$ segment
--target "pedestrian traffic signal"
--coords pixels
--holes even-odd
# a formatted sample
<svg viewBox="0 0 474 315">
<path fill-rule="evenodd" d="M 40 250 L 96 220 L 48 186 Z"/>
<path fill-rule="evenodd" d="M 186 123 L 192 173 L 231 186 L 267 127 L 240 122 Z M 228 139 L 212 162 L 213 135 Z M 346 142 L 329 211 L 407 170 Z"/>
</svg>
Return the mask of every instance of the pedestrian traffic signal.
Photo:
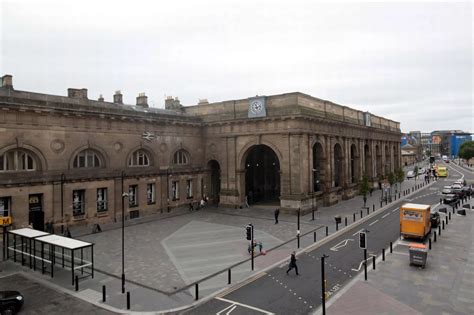
<svg viewBox="0 0 474 315">
<path fill-rule="evenodd" d="M 252 238 L 252 227 L 249 225 L 247 225 L 246 228 L 246 238 L 247 240 L 251 240 Z"/>
<path fill-rule="evenodd" d="M 362 249 L 366 249 L 367 247 L 366 236 L 366 232 L 360 232 L 359 235 L 359 247 Z"/>
</svg>

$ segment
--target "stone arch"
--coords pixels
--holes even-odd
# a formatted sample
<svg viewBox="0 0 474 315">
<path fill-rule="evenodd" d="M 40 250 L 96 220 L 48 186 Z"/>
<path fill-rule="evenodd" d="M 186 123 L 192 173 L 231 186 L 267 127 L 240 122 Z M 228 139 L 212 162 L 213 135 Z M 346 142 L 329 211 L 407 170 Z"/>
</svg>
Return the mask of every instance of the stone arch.
<svg viewBox="0 0 474 315">
<path fill-rule="evenodd" d="M 129 161 L 132 156 L 136 151 L 141 150 L 145 151 L 147 153 L 148 157 L 150 160 L 149 166 L 146 167 L 151 167 L 155 166 L 155 155 L 153 149 L 145 145 L 140 145 L 135 147 L 130 150 L 126 157 L 125 164 L 126 167 L 129 167 Z"/>
<path fill-rule="evenodd" d="M 384 162 L 385 168 L 385 175 L 388 175 L 392 171 L 391 155 L 390 148 L 388 144 L 386 144 L 385 147 L 384 152 L 385 150 L 385 164 Z"/>
<path fill-rule="evenodd" d="M 36 166 L 37 166 L 35 171 L 44 171 L 48 169 L 47 162 L 47 160 L 39 149 L 31 145 L 27 144 L 22 144 L 14 143 L 16 144 L 7 145 L 0 149 L 0 156 L 12 150 L 20 150 L 24 151 L 30 155 L 34 159 Z"/>
<path fill-rule="evenodd" d="M 280 166 L 281 164 L 277 154 L 272 148 L 264 144 L 259 144 L 249 147 L 243 156 L 244 166 L 245 164 L 245 194 L 248 198 L 248 202 L 250 203 L 262 201 L 266 202 L 267 201 L 277 200 L 279 198 L 281 185 L 280 180 Z"/>
<path fill-rule="evenodd" d="M 333 154 L 334 170 L 333 175 L 334 187 L 342 187 L 342 186 L 344 182 L 343 165 L 344 153 L 342 146 L 337 142 L 336 142 L 333 147 Z"/>
<path fill-rule="evenodd" d="M 264 145 L 270 147 L 277 156 L 277 157 L 280 162 L 280 167 L 281 169 L 283 158 L 283 156 L 277 146 L 272 143 L 268 141 L 260 141 L 253 140 L 255 141 L 250 141 L 243 146 L 238 155 L 238 157 L 237 161 L 240 161 L 239 165 L 241 170 L 245 170 L 245 160 L 248 154 L 251 147 L 258 145 Z"/>
<path fill-rule="evenodd" d="M 207 194 L 212 204 L 218 204 L 220 200 L 221 178 L 220 179 L 221 173 L 221 169 L 220 164 L 216 159 L 211 159 L 207 161 L 206 167 L 209 173 L 209 175 L 206 180 L 206 184 L 208 188 L 207 190 Z"/>
<path fill-rule="evenodd" d="M 350 163 L 349 167 L 350 173 L 350 183 L 355 183 L 358 181 L 359 177 L 359 156 L 358 152 L 357 147 L 353 142 L 350 146 L 349 153 Z"/>
<path fill-rule="evenodd" d="M 191 157 L 190 151 L 184 148 L 179 148 L 173 151 L 172 152 L 170 158 L 170 165 L 174 166 L 172 167 L 181 166 L 191 166 L 192 164 L 192 155 Z M 187 162 L 183 164 L 179 164 L 175 163 L 175 157 L 178 153 L 179 155 L 182 151 L 187 160 Z"/>
<path fill-rule="evenodd" d="M 324 146 L 320 141 L 314 141 L 312 147 L 312 172 L 313 192 L 323 191 L 326 181 L 326 173 L 325 169 L 326 159 L 325 155 Z"/>
<path fill-rule="evenodd" d="M 77 155 L 78 154 L 84 150 L 88 150 L 87 149 L 95 151 L 99 156 L 101 159 L 101 163 L 102 161 L 100 168 L 106 168 L 110 161 L 108 156 L 106 152 L 101 148 L 97 146 L 88 144 L 89 145 L 84 145 L 77 148 L 73 151 L 69 160 L 69 169 L 74 169 L 74 160 Z"/>
</svg>

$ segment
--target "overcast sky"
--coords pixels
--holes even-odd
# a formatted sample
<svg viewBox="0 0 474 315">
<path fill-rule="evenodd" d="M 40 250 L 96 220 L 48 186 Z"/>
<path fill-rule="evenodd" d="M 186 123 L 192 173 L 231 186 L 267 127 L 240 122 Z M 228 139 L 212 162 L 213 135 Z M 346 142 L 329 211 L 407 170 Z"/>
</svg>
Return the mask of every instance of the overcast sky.
<svg viewBox="0 0 474 315">
<path fill-rule="evenodd" d="M 419 130 L 426 132 L 442 129 L 459 129 L 474 132 L 472 75 L 473 71 L 472 2 L 388 1 L 365 2 L 267 1 L 222 0 L 124 1 L 43 1 L 1 0 L 0 73 L 12 74 L 15 89 L 65 95 L 68 87 L 88 88 L 90 99 L 97 99 L 101 93 L 110 102 L 115 90 L 122 90 L 126 104 L 134 104 L 137 93 L 146 92 L 151 106 L 164 107 L 165 95 L 178 96 L 183 105 L 193 105 L 205 97 L 211 102 L 298 91 L 401 122 L 402 131 Z"/>
</svg>

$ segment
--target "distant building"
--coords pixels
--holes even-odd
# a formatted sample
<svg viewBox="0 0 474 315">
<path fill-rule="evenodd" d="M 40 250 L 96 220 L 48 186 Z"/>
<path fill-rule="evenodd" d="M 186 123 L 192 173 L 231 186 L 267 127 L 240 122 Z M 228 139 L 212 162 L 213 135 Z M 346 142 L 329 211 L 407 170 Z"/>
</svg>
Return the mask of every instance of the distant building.
<svg viewBox="0 0 474 315">
<path fill-rule="evenodd" d="M 471 141 L 472 137 L 470 133 L 459 130 L 439 130 L 431 132 L 432 142 L 435 146 L 432 146 L 433 151 L 436 155 L 441 156 L 445 155 L 451 158 L 456 158 L 459 154 L 459 149 L 462 144 L 467 141 Z"/>
<path fill-rule="evenodd" d="M 401 147 L 401 151 L 402 165 L 407 166 L 411 165 L 417 162 L 418 161 L 417 157 L 418 147 L 410 144 L 405 144 L 405 145 Z"/>
<path fill-rule="evenodd" d="M 423 146 L 423 141 L 422 133 L 419 131 L 410 131 L 402 136 L 401 141 L 401 150 L 405 147 L 410 149 L 409 150 L 410 154 L 414 154 L 413 158 L 414 156 L 415 161 L 421 161 L 425 152 L 425 150 Z M 409 147 L 406 147 L 406 145 L 409 145 Z"/>
</svg>

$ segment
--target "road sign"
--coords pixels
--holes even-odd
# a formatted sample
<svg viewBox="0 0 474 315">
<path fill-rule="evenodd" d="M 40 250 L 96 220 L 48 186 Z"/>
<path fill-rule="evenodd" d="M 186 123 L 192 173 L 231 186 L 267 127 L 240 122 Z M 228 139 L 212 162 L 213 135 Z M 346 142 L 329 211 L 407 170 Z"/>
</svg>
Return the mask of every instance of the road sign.
<svg viewBox="0 0 474 315">
<path fill-rule="evenodd" d="M 12 224 L 12 218 L 9 216 L 5 216 L 7 217 L 0 217 L 0 226 L 8 226 Z"/>
</svg>

